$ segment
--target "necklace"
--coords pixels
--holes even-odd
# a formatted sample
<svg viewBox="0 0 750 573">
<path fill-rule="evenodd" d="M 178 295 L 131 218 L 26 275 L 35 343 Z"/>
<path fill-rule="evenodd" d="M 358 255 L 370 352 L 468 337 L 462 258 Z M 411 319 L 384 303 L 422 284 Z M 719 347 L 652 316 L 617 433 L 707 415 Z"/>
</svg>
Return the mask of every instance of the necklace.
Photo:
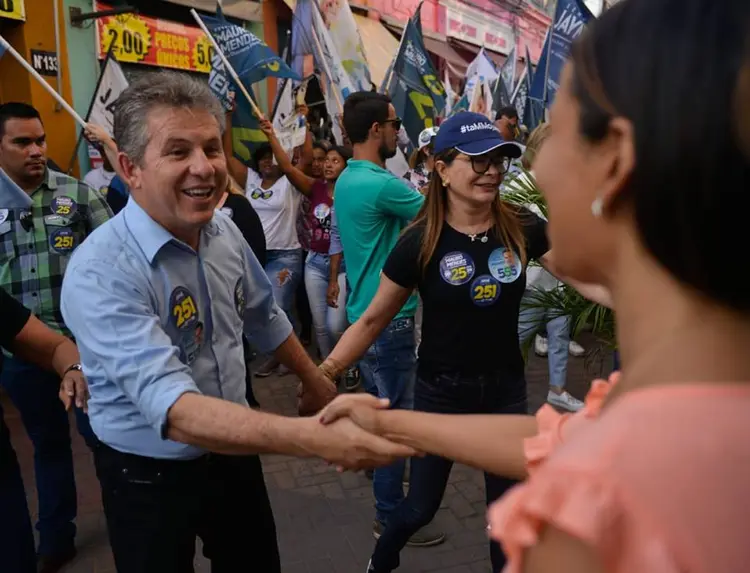
<svg viewBox="0 0 750 573">
<path fill-rule="evenodd" d="M 488 241 L 488 235 L 489 229 L 487 229 L 484 233 L 479 239 L 481 243 L 487 243 Z M 466 235 L 470 238 L 471 242 L 475 242 L 478 238 L 478 233 L 473 233 L 475 234 L 468 234 Z"/>
</svg>

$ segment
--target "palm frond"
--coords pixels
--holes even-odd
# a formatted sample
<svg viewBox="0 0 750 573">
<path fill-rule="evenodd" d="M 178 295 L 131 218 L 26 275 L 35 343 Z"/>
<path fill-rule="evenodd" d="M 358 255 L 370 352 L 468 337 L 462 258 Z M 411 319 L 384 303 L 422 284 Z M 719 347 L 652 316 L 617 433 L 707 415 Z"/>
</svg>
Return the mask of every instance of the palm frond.
<svg viewBox="0 0 750 573">
<path fill-rule="evenodd" d="M 614 313 L 609 309 L 589 301 L 570 286 L 564 285 L 551 290 L 531 289 L 531 293 L 527 295 L 522 303 L 522 309 L 543 310 L 544 321 L 534 326 L 534 334 L 542 333 L 548 321 L 563 316 L 569 316 L 571 320 L 571 336 L 575 337 L 585 330 L 590 330 L 601 343 L 602 350 L 616 349 Z M 546 201 L 533 176 L 525 169 L 508 178 L 504 185 L 503 199 L 513 204 L 521 206 L 536 205 L 546 218 L 548 214 Z M 535 336 L 528 336 L 521 347 L 526 356 Z"/>
</svg>

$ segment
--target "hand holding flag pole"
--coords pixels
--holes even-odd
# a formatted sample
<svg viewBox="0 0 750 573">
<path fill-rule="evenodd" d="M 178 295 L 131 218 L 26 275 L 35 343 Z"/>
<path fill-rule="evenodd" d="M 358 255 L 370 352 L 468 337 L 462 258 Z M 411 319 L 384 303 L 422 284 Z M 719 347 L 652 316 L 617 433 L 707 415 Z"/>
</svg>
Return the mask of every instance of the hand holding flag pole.
<svg viewBox="0 0 750 573">
<path fill-rule="evenodd" d="M 42 86 L 82 127 L 86 127 L 86 122 L 55 90 L 52 86 L 50 86 L 28 62 L 24 57 L 20 54 L 0 35 L 0 44 L 4 50 L 10 53 Z"/>
<path fill-rule="evenodd" d="M 226 70 L 230 75 L 239 89 L 248 100 L 256 116 L 260 119 L 265 119 L 264 115 L 258 107 L 236 72 L 230 63 L 214 38 L 194 8 L 189 11 L 212 45 L 215 52 L 221 60 Z"/>
</svg>

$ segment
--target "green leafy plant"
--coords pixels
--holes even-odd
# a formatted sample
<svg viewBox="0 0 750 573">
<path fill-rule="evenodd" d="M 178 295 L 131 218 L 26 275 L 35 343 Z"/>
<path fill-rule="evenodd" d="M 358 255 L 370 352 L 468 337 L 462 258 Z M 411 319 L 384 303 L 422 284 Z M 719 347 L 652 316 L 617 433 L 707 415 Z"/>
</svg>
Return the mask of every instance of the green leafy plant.
<svg viewBox="0 0 750 573">
<path fill-rule="evenodd" d="M 569 316 L 571 320 L 571 336 L 575 337 L 585 330 L 590 330 L 600 343 L 596 351 L 608 351 L 616 348 L 614 315 L 611 310 L 586 299 L 571 287 L 564 284 L 548 291 L 533 287 L 522 303 L 522 308 L 526 309 L 543 310 L 544 320 L 535 325 L 532 333 L 537 334 L 544 332 L 547 321 L 563 316 Z M 542 193 L 536 184 L 534 177 L 527 171 L 523 169 L 509 176 L 504 185 L 503 200 L 521 206 L 536 205 L 546 218 L 548 213 L 548 208 Z M 523 352 L 527 353 L 535 337 L 530 334 L 524 342 Z M 538 264 L 532 261 L 531 265 Z M 595 356 L 595 351 L 590 357 Z"/>
</svg>

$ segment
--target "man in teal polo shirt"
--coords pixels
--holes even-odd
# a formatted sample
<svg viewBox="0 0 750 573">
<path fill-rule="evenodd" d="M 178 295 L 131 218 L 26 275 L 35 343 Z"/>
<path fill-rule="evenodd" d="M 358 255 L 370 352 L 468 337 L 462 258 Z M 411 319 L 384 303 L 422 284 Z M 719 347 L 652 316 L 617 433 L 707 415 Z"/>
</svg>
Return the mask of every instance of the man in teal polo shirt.
<svg viewBox="0 0 750 573">
<path fill-rule="evenodd" d="M 334 203 L 350 288 L 347 306 L 348 321 L 355 323 L 368 307 L 378 288 L 382 269 L 401 232 L 417 214 L 425 199 L 403 180 L 385 169 L 385 161 L 397 153 L 397 139 L 401 122 L 387 96 L 371 92 L 357 92 L 348 97 L 344 106 L 343 124 L 353 148 L 353 158 L 336 182 Z M 410 409 L 413 405 L 413 391 L 416 365 L 414 323 L 417 301 L 416 295 L 410 298 L 388 327 L 384 330 L 359 363 L 363 383 L 368 393 L 389 399 L 393 408 Z M 374 470 L 373 486 L 376 503 L 376 518 L 373 533 L 377 539 L 391 512 L 403 499 L 403 479 L 405 462 L 401 461 L 390 466 Z M 412 546 L 427 546 L 442 542 L 444 536 L 425 529 L 414 535 L 410 541 Z"/>
</svg>

